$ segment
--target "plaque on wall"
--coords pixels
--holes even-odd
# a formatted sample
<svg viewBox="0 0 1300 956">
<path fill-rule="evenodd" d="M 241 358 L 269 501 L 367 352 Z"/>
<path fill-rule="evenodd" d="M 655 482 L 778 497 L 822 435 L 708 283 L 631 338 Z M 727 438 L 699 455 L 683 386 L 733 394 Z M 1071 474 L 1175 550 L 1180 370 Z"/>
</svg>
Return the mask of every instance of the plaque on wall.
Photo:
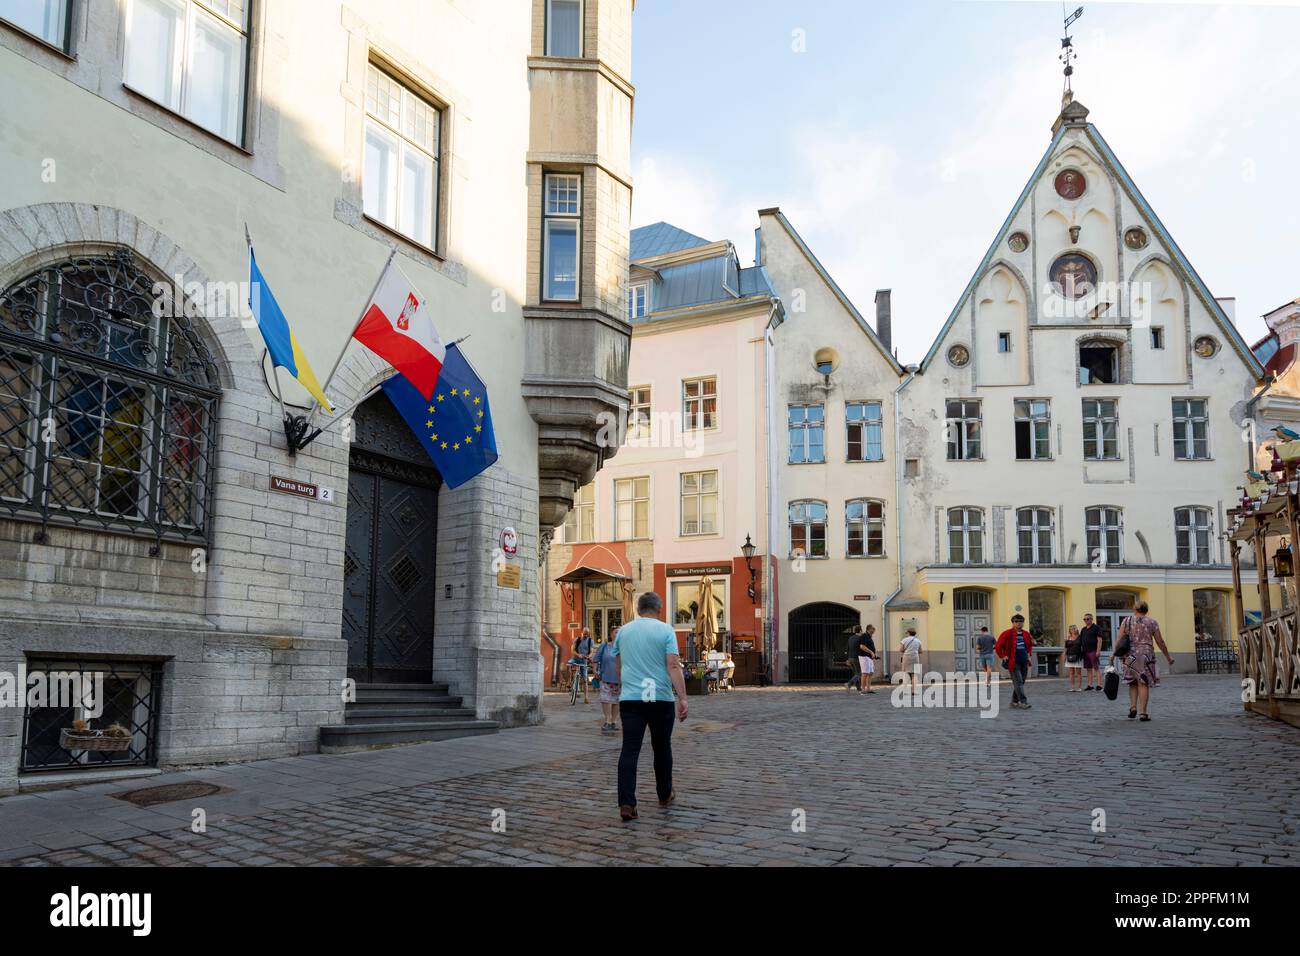
<svg viewBox="0 0 1300 956">
<path fill-rule="evenodd" d="M 520 564 L 507 564 L 497 572 L 496 579 L 498 588 L 520 589 L 521 584 L 521 577 Z"/>
</svg>

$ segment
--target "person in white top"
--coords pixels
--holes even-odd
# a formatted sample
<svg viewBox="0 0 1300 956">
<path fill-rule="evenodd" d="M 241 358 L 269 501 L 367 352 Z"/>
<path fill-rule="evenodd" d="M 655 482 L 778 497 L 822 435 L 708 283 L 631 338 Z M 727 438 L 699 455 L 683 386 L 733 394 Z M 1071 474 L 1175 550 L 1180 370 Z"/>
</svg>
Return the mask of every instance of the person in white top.
<svg viewBox="0 0 1300 956">
<path fill-rule="evenodd" d="M 917 636 L 915 628 L 908 628 L 907 633 L 900 644 L 900 652 L 902 656 L 902 669 L 911 675 L 911 689 L 914 694 L 917 687 L 917 678 L 920 668 L 920 656 L 923 650 L 923 644 Z"/>
</svg>

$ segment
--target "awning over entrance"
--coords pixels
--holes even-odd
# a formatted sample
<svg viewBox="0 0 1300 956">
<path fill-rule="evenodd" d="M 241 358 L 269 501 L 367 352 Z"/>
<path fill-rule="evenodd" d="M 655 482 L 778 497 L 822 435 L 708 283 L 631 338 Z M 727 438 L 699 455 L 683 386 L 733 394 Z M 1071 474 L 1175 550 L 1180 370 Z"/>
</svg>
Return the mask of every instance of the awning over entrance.
<svg viewBox="0 0 1300 956">
<path fill-rule="evenodd" d="M 620 571 L 588 564 L 579 564 L 553 579 L 557 583 L 568 583 L 573 584 L 583 582 L 589 579 L 598 579 L 628 581 L 630 577 Z"/>
</svg>

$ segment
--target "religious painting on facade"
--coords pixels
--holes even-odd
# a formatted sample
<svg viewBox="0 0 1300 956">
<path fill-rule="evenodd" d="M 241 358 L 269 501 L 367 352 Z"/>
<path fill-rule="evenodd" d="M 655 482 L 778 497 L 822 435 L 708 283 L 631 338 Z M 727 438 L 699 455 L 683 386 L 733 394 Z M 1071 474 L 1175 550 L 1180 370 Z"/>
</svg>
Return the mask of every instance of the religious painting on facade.
<svg viewBox="0 0 1300 956">
<path fill-rule="evenodd" d="M 1012 251 L 1019 253 L 1025 251 L 1029 245 L 1029 240 L 1026 234 L 1022 232 L 1015 232 L 1008 237 L 1008 245 Z"/>
<path fill-rule="evenodd" d="M 1060 257 L 1052 264 L 1049 274 L 1049 279 L 1055 290 L 1069 299 L 1078 299 L 1092 292 L 1095 288 L 1097 280 L 1096 266 L 1085 256 L 1074 252 Z"/>
<path fill-rule="evenodd" d="M 948 350 L 947 357 L 949 362 L 952 366 L 960 368 L 967 365 L 970 357 L 968 348 L 964 345 L 954 345 Z"/>
<path fill-rule="evenodd" d="M 1148 236 L 1144 229 L 1137 227 L 1133 227 L 1125 231 L 1124 236 L 1125 245 L 1131 250 L 1137 251 L 1145 247 L 1148 243 Z"/>
<path fill-rule="evenodd" d="M 1069 200 L 1078 199 L 1086 189 L 1086 179 L 1080 171 L 1073 169 L 1067 169 L 1058 174 L 1055 179 L 1055 189 L 1062 198 Z"/>
</svg>

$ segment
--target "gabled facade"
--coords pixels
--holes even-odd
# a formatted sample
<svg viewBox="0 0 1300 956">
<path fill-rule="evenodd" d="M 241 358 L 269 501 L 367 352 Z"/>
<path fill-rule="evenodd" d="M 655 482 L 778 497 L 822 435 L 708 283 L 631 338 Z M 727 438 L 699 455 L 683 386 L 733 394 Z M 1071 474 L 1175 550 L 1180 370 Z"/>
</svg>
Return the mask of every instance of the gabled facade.
<svg viewBox="0 0 1300 956">
<path fill-rule="evenodd" d="M 890 353 L 889 290 L 876 293 L 876 328 L 859 313 L 780 209 L 759 211 L 758 257 L 785 306 L 785 320 L 773 333 L 773 374 L 769 399 L 774 427 L 769 522 L 779 586 L 780 608 L 772 608 L 774 671 L 777 681 L 823 680 L 842 673 L 846 629 L 856 624 L 883 626 L 885 602 L 898 591 L 898 502 L 896 496 L 895 399 L 904 371 Z"/>
<path fill-rule="evenodd" d="M 891 635 L 915 621 L 928 641 L 929 667 L 965 669 L 974 663 L 970 640 L 983 624 L 997 634 L 1019 610 L 1046 645 L 1060 645 L 1065 627 L 1094 612 L 1104 628 L 1116 628 L 1137 600 L 1147 600 L 1182 666 L 1192 666 L 1197 626 L 1222 639 L 1228 635 L 1229 572 L 1221 534 L 1232 488 L 1251 458 L 1241 432 L 1262 367 L 1077 102 L 1067 102 L 1053 128 L 1052 141 L 915 375 L 901 392 L 903 555 L 903 591 L 891 606 Z"/>
</svg>

